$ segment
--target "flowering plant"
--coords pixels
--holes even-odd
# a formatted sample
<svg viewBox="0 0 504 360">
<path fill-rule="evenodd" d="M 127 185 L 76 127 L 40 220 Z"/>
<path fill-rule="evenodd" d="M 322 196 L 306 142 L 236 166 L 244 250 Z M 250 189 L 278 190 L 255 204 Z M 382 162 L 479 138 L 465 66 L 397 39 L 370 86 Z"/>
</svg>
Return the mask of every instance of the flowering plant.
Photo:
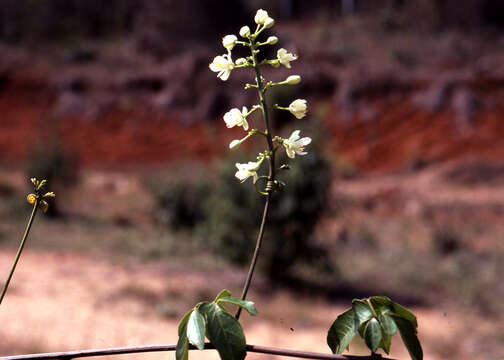
<svg viewBox="0 0 504 360">
<path fill-rule="evenodd" d="M 266 149 L 258 154 L 255 161 L 235 164 L 237 171 L 234 176 L 243 183 L 250 177 L 257 192 L 266 197 L 265 204 L 254 253 L 241 297 L 236 299 L 226 290 L 221 291 L 213 302 L 200 302 L 184 316 L 179 325 L 179 340 L 176 347 L 176 360 L 187 360 L 189 347 L 192 345 L 201 350 L 205 348 L 205 336 L 209 339 L 223 360 L 242 360 L 246 355 L 247 348 L 243 331 L 238 321 L 243 308 L 253 316 L 258 314 L 253 302 L 246 300 L 247 293 L 252 279 L 263 237 L 271 199 L 273 194 L 283 188 L 284 184 L 276 178 L 278 170 L 290 169 L 287 164 L 276 167 L 276 153 L 283 148 L 289 159 L 308 154 L 305 148 L 313 140 L 309 137 L 301 137 L 300 130 L 294 130 L 288 138 L 273 136 L 269 116 L 270 109 L 289 112 L 298 119 L 304 118 L 308 110 L 306 99 L 296 99 L 286 107 L 276 104 L 269 108 L 265 94 L 269 89 L 276 86 L 298 84 L 301 80 L 300 75 L 291 75 L 280 81 L 266 80 L 261 74 L 261 67 L 266 66 L 291 68 L 291 63 L 299 58 L 282 47 L 276 51 L 276 58 L 259 60 L 258 56 L 263 46 L 274 45 L 278 42 L 277 36 L 269 36 L 264 42 L 259 40 L 261 33 L 273 26 L 275 22 L 264 9 L 259 9 L 254 18 L 256 25 L 254 33 L 248 26 L 243 26 L 239 32 L 240 39 L 234 34 L 224 36 L 221 42 L 227 53 L 215 57 L 209 65 L 210 70 L 217 73 L 217 77 L 224 81 L 228 80 L 232 72 L 238 69 L 251 68 L 255 76 L 255 83 L 245 83 L 245 89 L 255 89 L 258 93 L 259 103 L 250 107 L 232 108 L 223 117 L 226 127 L 242 127 L 246 134 L 240 139 L 232 140 L 229 145 L 230 150 L 238 148 L 241 144 L 256 135 L 262 136 L 266 141 Z M 333 323 L 327 335 L 327 342 L 333 353 L 341 354 L 348 347 L 351 340 L 358 333 L 362 336 L 373 355 L 381 347 L 388 355 L 392 336 L 399 332 L 413 360 L 421 360 L 423 356 L 421 347 L 416 334 L 417 324 L 416 317 L 406 309 L 386 297 L 376 296 L 366 299 L 352 301 L 352 308 L 339 316 Z M 249 48 L 250 55 L 233 61 L 232 52 L 236 45 Z M 258 109 L 261 113 L 264 123 L 264 127 L 254 126 L 247 118 Z M 238 310 L 233 317 L 225 306 L 230 304 L 237 306 Z M 267 175 L 259 175 L 263 163 L 269 164 Z M 260 188 L 259 180 L 264 180 L 264 186 Z"/>
</svg>

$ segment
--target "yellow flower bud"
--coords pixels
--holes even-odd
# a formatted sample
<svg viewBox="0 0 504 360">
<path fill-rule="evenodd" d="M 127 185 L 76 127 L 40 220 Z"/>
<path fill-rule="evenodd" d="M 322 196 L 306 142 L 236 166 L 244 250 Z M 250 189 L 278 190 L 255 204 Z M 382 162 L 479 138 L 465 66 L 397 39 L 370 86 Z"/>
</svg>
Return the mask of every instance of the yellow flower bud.
<svg viewBox="0 0 504 360">
<path fill-rule="evenodd" d="M 35 204 L 36 200 L 36 198 L 37 198 L 35 194 L 30 194 L 28 195 L 27 196 L 27 202 L 32 205 Z"/>
</svg>

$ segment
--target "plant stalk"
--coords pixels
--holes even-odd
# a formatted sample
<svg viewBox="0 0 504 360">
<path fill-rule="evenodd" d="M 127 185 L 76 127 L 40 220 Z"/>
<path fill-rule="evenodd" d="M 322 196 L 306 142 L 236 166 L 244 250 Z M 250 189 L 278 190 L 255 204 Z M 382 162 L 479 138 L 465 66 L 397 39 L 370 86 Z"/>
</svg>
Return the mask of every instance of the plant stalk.
<svg viewBox="0 0 504 360">
<path fill-rule="evenodd" d="M 38 208 L 39 202 L 39 197 L 35 201 L 32 212 L 26 227 L 23 237 L 21 241 L 14 261 L 7 279 L 4 285 L 2 292 L 0 296 L 0 304 L 1 304 L 6 293 L 13 275 L 27 239 L 33 222 Z"/>
</svg>

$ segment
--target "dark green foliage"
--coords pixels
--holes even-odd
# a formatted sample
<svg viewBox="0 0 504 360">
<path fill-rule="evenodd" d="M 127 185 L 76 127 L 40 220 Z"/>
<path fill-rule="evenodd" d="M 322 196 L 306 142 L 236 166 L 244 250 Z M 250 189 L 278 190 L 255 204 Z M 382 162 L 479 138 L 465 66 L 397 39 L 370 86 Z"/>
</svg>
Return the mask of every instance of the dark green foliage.
<svg viewBox="0 0 504 360">
<path fill-rule="evenodd" d="M 161 186 L 155 185 L 152 189 L 157 206 L 156 219 L 162 223 L 167 225 L 174 229 L 192 228 L 203 220 L 204 216 L 203 207 L 203 201 L 208 195 L 211 186 L 203 175 L 199 176 L 196 170 L 194 176 L 173 177 L 162 183 Z"/>
<path fill-rule="evenodd" d="M 356 300 L 352 301 L 352 308 L 338 316 L 328 331 L 327 342 L 333 353 L 340 354 L 349 347 L 350 342 L 355 335 L 359 333 L 373 354 L 381 347 L 388 354 L 390 350 L 391 338 L 398 330 L 412 360 L 421 360 L 423 357 L 423 352 L 417 336 L 417 321 L 415 315 L 408 310 L 384 296 L 376 296 L 368 299 Z"/>
<path fill-rule="evenodd" d="M 302 275 L 295 272 L 300 269 L 295 264 L 307 265 L 322 277 L 334 272 L 325 250 L 312 243 L 312 234 L 316 224 L 328 205 L 330 195 L 331 175 L 329 163 L 321 153 L 313 151 L 306 155 L 289 162 L 290 170 L 280 172 L 278 178 L 287 184 L 279 194 L 274 194 L 262 247 L 259 265 L 272 280 L 283 281 L 291 280 Z M 234 176 L 236 171 L 235 162 L 245 162 L 248 157 L 238 159 L 224 159 L 218 168 L 218 177 L 215 188 L 205 202 L 204 207 L 205 218 L 199 229 L 203 241 L 218 254 L 236 264 L 248 265 L 253 252 L 263 209 L 265 199 L 254 191 L 251 180 L 242 185 Z M 277 165 L 281 165 L 280 160 Z"/>
</svg>

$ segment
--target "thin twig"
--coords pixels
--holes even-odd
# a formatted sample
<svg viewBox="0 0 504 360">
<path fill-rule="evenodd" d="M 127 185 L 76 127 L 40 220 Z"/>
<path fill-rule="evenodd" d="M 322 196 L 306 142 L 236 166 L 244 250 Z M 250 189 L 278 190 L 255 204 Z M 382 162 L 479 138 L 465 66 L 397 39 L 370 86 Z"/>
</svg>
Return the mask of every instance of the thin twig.
<svg viewBox="0 0 504 360">
<path fill-rule="evenodd" d="M 76 358 L 130 354 L 139 353 L 176 351 L 176 344 L 162 345 L 151 345 L 124 347 L 120 347 L 103 349 L 91 349 L 62 352 L 31 354 L 0 357 L 0 360 L 40 360 L 57 359 L 68 360 Z M 309 352 L 270 347 L 254 345 L 246 345 L 247 352 L 251 352 L 258 353 L 299 358 L 326 360 L 394 360 L 389 358 L 382 358 L 381 355 L 369 356 L 336 355 L 323 353 Z M 216 349 L 213 345 L 209 343 L 205 343 L 205 350 Z M 194 346 L 190 346 L 190 350 L 196 350 Z"/>
</svg>

